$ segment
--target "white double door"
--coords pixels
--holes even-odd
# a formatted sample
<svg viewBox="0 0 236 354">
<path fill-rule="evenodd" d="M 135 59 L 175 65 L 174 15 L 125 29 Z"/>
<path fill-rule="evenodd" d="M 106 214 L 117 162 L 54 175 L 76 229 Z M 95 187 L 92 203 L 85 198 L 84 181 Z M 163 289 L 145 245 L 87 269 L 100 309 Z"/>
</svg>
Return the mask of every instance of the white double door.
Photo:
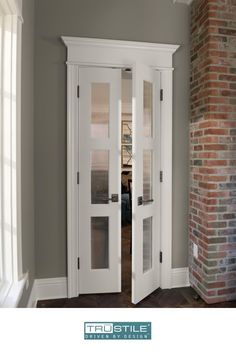
<svg viewBox="0 0 236 354">
<path fill-rule="evenodd" d="M 79 161 L 79 253 L 80 265 L 78 274 L 79 280 L 79 294 L 121 292 L 121 145 L 121 70 L 108 68 L 79 68 L 79 75 Z M 133 71 L 133 81 L 132 108 L 133 112 L 132 135 L 133 142 L 132 177 L 132 302 L 137 303 L 159 287 L 160 281 L 159 277 L 160 271 L 159 257 L 160 247 L 160 144 L 160 74 L 152 69 L 142 65 L 137 65 Z"/>
</svg>

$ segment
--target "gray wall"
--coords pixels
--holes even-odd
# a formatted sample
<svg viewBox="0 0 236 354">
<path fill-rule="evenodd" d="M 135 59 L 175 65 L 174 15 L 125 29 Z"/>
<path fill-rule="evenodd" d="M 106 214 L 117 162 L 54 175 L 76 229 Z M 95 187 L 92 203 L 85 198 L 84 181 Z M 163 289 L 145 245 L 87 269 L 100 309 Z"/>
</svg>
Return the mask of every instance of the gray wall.
<svg viewBox="0 0 236 354">
<path fill-rule="evenodd" d="M 35 275 L 35 246 L 34 242 L 35 238 L 34 227 L 34 0 L 23 0 L 23 13 L 24 23 L 22 29 L 22 235 L 23 269 L 24 272 L 29 271 L 30 284 L 28 291 L 24 291 L 20 306 L 25 307 L 30 293 Z"/>
<path fill-rule="evenodd" d="M 60 40 L 61 35 L 155 42 L 177 44 L 182 44 L 181 48 L 175 56 L 174 62 L 175 70 L 174 78 L 175 82 L 174 107 L 174 176 L 173 190 L 174 206 L 173 223 L 174 227 L 173 238 L 173 267 L 182 267 L 187 266 L 187 239 L 188 177 L 188 107 L 189 95 L 188 91 L 189 73 L 189 7 L 184 5 L 173 5 L 173 0 L 40 0 L 36 0 L 36 28 L 35 43 L 36 49 L 35 76 L 35 209 L 36 251 L 36 274 L 37 278 L 66 276 L 66 71 L 65 64 L 67 51 Z"/>
</svg>

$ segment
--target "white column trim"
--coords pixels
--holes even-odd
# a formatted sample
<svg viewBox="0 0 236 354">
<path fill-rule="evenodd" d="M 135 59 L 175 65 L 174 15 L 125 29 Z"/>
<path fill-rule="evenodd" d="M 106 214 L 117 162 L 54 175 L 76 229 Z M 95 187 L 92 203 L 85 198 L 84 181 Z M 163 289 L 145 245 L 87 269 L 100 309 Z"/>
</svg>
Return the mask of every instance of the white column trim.
<svg viewBox="0 0 236 354">
<path fill-rule="evenodd" d="M 173 135 L 172 131 L 173 127 L 172 108 L 173 74 L 173 70 L 171 70 L 162 72 L 161 79 L 161 86 L 164 92 L 163 99 L 161 103 L 161 169 L 163 172 L 163 183 L 161 183 L 161 249 L 163 256 L 163 262 L 161 268 L 161 289 L 171 288 L 171 279 L 172 257 L 172 161 L 173 155 L 172 151 L 173 139 Z"/>
<path fill-rule="evenodd" d="M 79 192 L 77 182 L 77 172 L 79 171 L 78 160 L 79 160 L 77 152 L 78 152 L 78 99 L 76 94 L 78 82 L 78 66 L 68 64 L 67 67 L 67 256 L 68 288 L 68 298 L 76 296 L 79 294 L 77 261 L 78 255 L 78 232 L 78 221 L 75 215 L 79 215 L 78 210 Z"/>
</svg>

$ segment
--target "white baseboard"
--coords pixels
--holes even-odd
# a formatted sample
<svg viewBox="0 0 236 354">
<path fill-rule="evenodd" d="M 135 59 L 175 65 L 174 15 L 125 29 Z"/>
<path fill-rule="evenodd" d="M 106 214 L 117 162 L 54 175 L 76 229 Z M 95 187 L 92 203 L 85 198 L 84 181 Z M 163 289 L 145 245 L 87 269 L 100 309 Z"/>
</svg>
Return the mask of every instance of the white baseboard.
<svg viewBox="0 0 236 354">
<path fill-rule="evenodd" d="M 42 300 L 56 299 L 63 298 L 67 298 L 67 277 L 61 278 L 36 279 L 35 279 L 27 305 L 28 308 L 36 307 L 37 301 Z M 176 268 L 172 270 L 172 288 L 185 287 L 189 286 L 189 268 Z"/>
<path fill-rule="evenodd" d="M 61 278 L 56 278 L 42 279 L 38 279 L 36 280 L 37 288 L 37 294 L 38 300 L 55 299 L 62 298 L 66 298 L 67 296 L 67 279 L 68 278 L 65 277 Z"/>
<path fill-rule="evenodd" d="M 63 298 L 67 298 L 67 279 L 68 278 L 65 277 L 61 278 L 57 278 L 39 279 L 35 279 L 33 286 L 28 303 L 27 307 L 36 307 L 37 303 L 37 301 L 42 300 L 56 299 Z"/>
<path fill-rule="evenodd" d="M 35 308 L 37 304 L 37 295 L 36 284 L 36 280 L 34 280 L 30 295 L 29 300 L 28 298 L 27 308 Z"/>
<path fill-rule="evenodd" d="M 190 285 L 189 280 L 189 268 L 173 268 L 172 271 L 172 288 L 187 287 L 191 286 Z"/>
</svg>

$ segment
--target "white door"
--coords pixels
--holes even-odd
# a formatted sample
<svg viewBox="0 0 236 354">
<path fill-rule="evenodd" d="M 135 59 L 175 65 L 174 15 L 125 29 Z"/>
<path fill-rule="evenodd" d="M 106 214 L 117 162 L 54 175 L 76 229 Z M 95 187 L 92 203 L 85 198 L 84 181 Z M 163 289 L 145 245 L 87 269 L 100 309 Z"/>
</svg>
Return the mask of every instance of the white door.
<svg viewBox="0 0 236 354">
<path fill-rule="evenodd" d="M 160 286 L 160 266 L 159 262 L 160 246 L 160 139 L 160 73 L 144 65 L 137 65 L 134 71 L 133 94 L 133 109 L 134 113 L 133 130 L 134 143 L 133 150 L 133 187 L 132 206 L 133 210 L 132 227 L 132 302 L 136 304 L 155 290 Z"/>
<path fill-rule="evenodd" d="M 79 292 L 82 294 L 120 292 L 121 288 L 121 197 L 120 193 L 121 187 L 120 138 L 121 114 L 121 70 L 104 68 L 79 68 L 79 75 L 79 177 L 79 273 Z"/>
</svg>

